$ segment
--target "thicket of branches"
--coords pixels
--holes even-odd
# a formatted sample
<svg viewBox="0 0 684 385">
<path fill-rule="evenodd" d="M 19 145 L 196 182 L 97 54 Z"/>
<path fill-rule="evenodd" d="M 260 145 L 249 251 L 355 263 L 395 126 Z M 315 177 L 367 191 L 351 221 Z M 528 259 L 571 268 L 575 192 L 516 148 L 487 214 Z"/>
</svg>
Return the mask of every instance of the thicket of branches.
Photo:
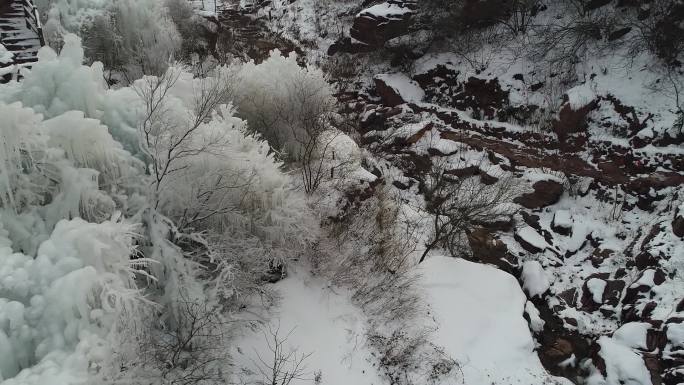
<svg viewBox="0 0 684 385">
<path fill-rule="evenodd" d="M 579 0 L 519 0 L 513 1 L 491 0 L 473 2 L 461 1 L 429 0 L 421 3 L 423 19 L 423 27 L 431 30 L 438 41 L 446 40 L 456 44 L 458 52 L 473 54 L 481 47 L 471 44 L 471 49 L 459 42 L 465 39 L 481 40 L 483 35 L 497 34 L 499 41 L 511 41 L 515 36 L 527 34 L 530 38 L 525 44 L 525 49 L 536 61 L 547 61 L 551 66 L 567 62 L 576 63 L 586 54 L 600 52 L 604 47 L 619 45 L 627 47 L 628 56 L 636 56 L 647 50 L 658 57 L 668 66 L 678 65 L 684 45 L 683 28 L 679 22 L 684 6 L 680 0 L 655 0 L 643 4 L 618 6 L 611 4 L 592 8 L 591 3 Z M 451 38 L 458 35 L 458 39 Z"/>
<path fill-rule="evenodd" d="M 312 66 L 300 67 L 294 54 L 284 57 L 275 50 L 268 59 L 258 65 L 252 62 L 245 64 L 238 74 L 241 84 L 237 105 L 239 114 L 249 122 L 250 129 L 259 134 L 279 153 L 279 157 L 300 173 L 303 189 L 308 192 L 316 190 L 323 177 L 322 161 L 329 149 L 329 142 L 324 139 L 324 134 L 332 128 L 331 121 L 335 111 L 336 104 L 331 87 L 322 71 Z"/>
<path fill-rule="evenodd" d="M 442 247 L 455 257 L 469 255 L 469 247 L 465 236 L 478 227 L 500 221 L 508 221 L 515 212 L 512 203 L 514 198 L 518 196 L 520 192 L 512 177 L 504 176 L 491 184 L 483 183 L 478 176 L 469 176 L 461 177 L 450 175 L 446 165 L 435 163 L 426 177 L 424 193 L 426 201 L 425 211 L 429 216 L 431 233 L 420 258 L 419 263 L 424 261 L 430 251 L 437 247 Z"/>
</svg>

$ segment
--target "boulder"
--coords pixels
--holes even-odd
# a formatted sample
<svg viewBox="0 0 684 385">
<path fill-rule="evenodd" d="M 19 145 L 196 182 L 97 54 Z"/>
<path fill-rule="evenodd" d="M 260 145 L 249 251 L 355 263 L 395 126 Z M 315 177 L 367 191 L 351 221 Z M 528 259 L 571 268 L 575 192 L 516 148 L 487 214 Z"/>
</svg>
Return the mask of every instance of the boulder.
<svg viewBox="0 0 684 385">
<path fill-rule="evenodd" d="M 575 307 L 577 304 L 577 289 L 575 288 L 571 288 L 564 291 L 557 296 L 562 299 L 568 306 Z"/>
<path fill-rule="evenodd" d="M 350 31 L 350 36 L 354 39 L 370 47 L 382 47 L 387 40 L 407 34 L 412 23 L 417 7 L 415 1 L 399 0 L 388 0 L 365 9 L 357 14 Z"/>
<path fill-rule="evenodd" d="M 635 257 L 633 262 L 637 269 L 642 270 L 649 268 L 654 268 L 659 266 L 660 260 L 659 258 L 653 255 L 647 251 L 642 251 Z"/>
<path fill-rule="evenodd" d="M 509 91 L 503 89 L 500 84 L 497 78 L 491 79 L 482 79 L 474 77 L 469 77 L 463 84 L 462 90 L 454 95 L 452 102 L 455 107 L 461 109 L 471 109 L 474 118 L 479 119 L 485 118 L 492 119 L 496 117 L 498 113 L 503 111 L 509 104 Z"/>
<path fill-rule="evenodd" d="M 514 199 L 514 202 L 519 204 L 528 209 L 539 209 L 557 203 L 560 199 L 564 190 L 563 185 L 555 181 L 549 180 L 545 180 L 543 181 L 539 181 L 533 184 L 533 192 L 524 194 L 521 196 Z"/>
<path fill-rule="evenodd" d="M 684 312 L 684 298 L 682 298 L 677 305 L 675 310 L 678 312 Z"/>
<path fill-rule="evenodd" d="M 536 231 L 536 230 L 529 226 L 525 226 L 515 231 L 514 235 L 514 239 L 522 246 L 522 248 L 531 253 L 538 253 L 550 247 L 545 238 Z"/>
<path fill-rule="evenodd" d="M 616 279 L 608 279 L 608 273 L 595 273 L 588 277 L 584 283 L 582 289 L 582 295 L 581 300 L 582 308 L 586 310 L 593 311 L 598 309 L 605 304 L 613 307 L 618 305 L 623 291 L 626 285 L 624 280 Z"/>
<path fill-rule="evenodd" d="M 672 229 L 675 235 L 679 237 L 684 238 L 684 203 L 676 209 L 674 218 L 672 222 Z"/>
<path fill-rule="evenodd" d="M 649 269 L 642 271 L 635 281 L 627 289 L 623 301 L 624 304 L 635 304 L 640 300 L 647 298 L 647 295 L 653 287 L 661 284 L 665 281 L 666 277 L 665 273 L 660 269 Z"/>
<path fill-rule="evenodd" d="M 591 262 L 592 266 L 596 267 L 597 269 L 603 262 L 603 261 L 610 257 L 614 252 L 614 251 L 610 249 L 607 249 L 595 248 L 590 257 Z"/>
<path fill-rule="evenodd" d="M 616 306 L 619 302 L 623 291 L 626 285 L 625 281 L 618 279 L 606 281 L 607 285 L 604 291 L 603 302 L 611 306 Z"/>
<path fill-rule="evenodd" d="M 568 236 L 572 235 L 573 223 L 573 219 L 570 213 L 566 210 L 559 210 L 554 213 L 554 215 L 551 226 L 552 230 L 559 234 L 563 235 Z"/>
<path fill-rule="evenodd" d="M 387 106 L 395 106 L 406 103 L 398 91 L 394 88 L 387 84 L 385 80 L 379 78 L 375 78 L 374 80 L 377 91 L 380 97 L 383 104 Z"/>
<path fill-rule="evenodd" d="M 417 82 L 401 74 L 380 74 L 373 77 L 377 92 L 381 99 L 383 105 L 390 107 L 394 107 L 409 102 L 419 102 L 424 98 L 425 94 Z"/>
<path fill-rule="evenodd" d="M 349 37 L 342 37 L 333 43 L 328 49 L 327 53 L 330 57 L 340 52 L 355 54 L 366 53 L 374 51 L 376 48 L 367 44 L 354 40 Z"/>
<path fill-rule="evenodd" d="M 621 313 L 621 320 L 624 322 L 644 322 L 651 321 L 651 316 L 657 305 L 655 301 L 646 302 L 634 305 L 630 304 L 623 306 Z"/>
</svg>

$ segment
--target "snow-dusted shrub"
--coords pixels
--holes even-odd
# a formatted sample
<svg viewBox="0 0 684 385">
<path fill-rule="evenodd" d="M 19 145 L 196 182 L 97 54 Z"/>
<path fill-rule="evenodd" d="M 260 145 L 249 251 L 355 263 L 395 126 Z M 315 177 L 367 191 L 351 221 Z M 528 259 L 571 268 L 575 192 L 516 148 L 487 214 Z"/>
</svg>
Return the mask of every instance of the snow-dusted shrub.
<svg viewBox="0 0 684 385">
<path fill-rule="evenodd" d="M 240 116 L 247 120 L 251 129 L 259 133 L 278 151 L 282 151 L 285 159 L 307 165 L 320 157 L 319 139 L 321 134 L 328 128 L 330 116 L 334 110 L 335 103 L 332 94 L 332 89 L 321 70 L 315 67 L 301 67 L 297 64 L 296 57 L 293 53 L 286 57 L 275 50 L 268 59 L 257 65 L 253 61 L 245 64 L 238 73 L 241 80 L 237 104 Z"/>
<path fill-rule="evenodd" d="M 136 155 L 140 152 L 136 127 L 144 109 L 141 100 L 133 89 L 126 87 L 115 90 L 107 89 L 103 77 L 103 68 L 101 64 L 83 65 L 84 57 L 83 49 L 79 38 L 72 34 L 64 36 L 64 47 L 58 56 L 50 47 L 43 47 L 39 54 L 39 60 L 20 82 L 13 82 L 0 88 L 0 100 L 7 103 L 18 102 L 44 115 L 45 118 L 51 118 L 72 110 L 81 111 L 86 118 L 99 119 L 108 129 L 113 138 L 131 153 Z"/>
<path fill-rule="evenodd" d="M 8 231 L 0 228 L 0 239 L 3 267 L 0 271 L 0 369 L 0 379 L 4 379 L 6 384 L 71 384 L 82 381 L 91 376 L 101 376 L 116 364 L 111 361 L 115 353 L 122 357 L 133 352 L 117 350 L 133 329 L 125 321 L 134 319 L 141 300 L 133 282 L 133 275 L 137 268 L 130 260 L 133 228 L 128 224 L 118 221 L 109 221 L 98 224 L 88 223 L 80 219 L 58 222 L 49 239 L 42 243 L 35 256 L 12 252 Z"/>
<path fill-rule="evenodd" d="M 124 150 L 121 144 L 113 139 L 105 126 L 101 124 L 99 120 L 86 118 L 82 111 L 69 111 L 46 121 L 42 124 L 44 133 L 48 136 L 48 146 L 62 149 L 66 158 L 79 168 L 89 168 L 99 172 L 98 182 L 101 189 L 109 191 L 116 186 L 122 188 L 135 184 L 130 178 L 135 178 L 142 174 L 142 164 L 132 158 L 130 153 Z"/>
<path fill-rule="evenodd" d="M 336 245 L 334 254 L 329 256 L 325 253 L 314 260 L 321 272 L 338 284 L 354 288 L 353 300 L 374 318 L 386 321 L 404 319 L 416 314 L 419 299 L 412 287 L 415 277 L 412 267 L 415 266 L 414 254 L 417 244 L 415 225 L 408 220 L 407 208 L 400 203 L 400 197 L 389 189 L 380 184 L 374 196 L 368 199 L 341 221 L 332 223 L 333 234 Z"/>
<path fill-rule="evenodd" d="M 47 181 L 37 182 L 35 176 L 35 165 L 34 160 L 41 160 L 45 155 L 47 138 L 38 132 L 37 127 L 43 118 L 30 109 L 22 107 L 20 103 L 15 103 L 8 105 L 0 102 L 0 114 L 3 118 L 3 123 L 0 129 L 0 200 L 3 208 L 18 211 L 23 207 L 33 204 L 42 199 L 40 189 L 34 187 L 42 186 L 46 188 Z"/>
<path fill-rule="evenodd" d="M 112 18 L 120 39 L 121 55 L 127 58 L 126 75 L 129 79 L 135 79 L 144 74 L 162 74 L 180 47 L 181 39 L 174 25 L 161 2 L 156 0 L 118 0 L 108 11 Z"/>
<path fill-rule="evenodd" d="M 39 61 L 33 65 L 32 71 L 26 75 L 25 79 L 14 87 L 4 89 L 0 93 L 0 99 L 10 102 L 18 101 L 49 118 L 56 116 L 70 110 L 76 110 L 83 111 L 87 117 L 98 117 L 105 91 L 102 74 L 102 66 L 99 62 L 89 66 L 82 65 L 84 58 L 80 40 L 77 36 L 70 34 L 64 37 L 64 45 L 59 56 L 49 47 L 42 48 L 39 53 Z"/>
<path fill-rule="evenodd" d="M 53 48 L 59 48 L 66 33 L 77 33 L 85 38 L 87 50 L 87 56 L 91 61 L 98 60 L 103 61 L 109 70 L 120 71 L 127 80 L 137 79 L 142 74 L 158 74 L 163 72 L 180 47 L 181 39 L 162 2 L 155 0 L 59 0 L 53 1 L 39 0 L 37 6 L 48 16 L 45 26 L 45 32 L 48 40 Z"/>
<path fill-rule="evenodd" d="M 217 233 L 240 234 L 257 237 L 270 252 L 271 259 L 284 260 L 294 256 L 296 250 L 303 248 L 312 234 L 313 224 L 304 197 L 293 188 L 291 178 L 280 170 L 282 165 L 270 151 L 268 144 L 248 132 L 244 121 L 233 116 L 233 109 L 225 103 L 235 89 L 229 74 L 220 71 L 207 79 L 193 79 L 191 75 L 171 68 L 163 77 L 147 77 L 134 85 L 147 108 L 146 117 L 140 127 L 141 144 L 151 163 L 149 167 L 154 179 L 152 190 L 154 206 L 162 213 L 172 219 L 182 231 L 208 231 Z"/>
<path fill-rule="evenodd" d="M 402 198 L 395 188 L 377 185 L 374 196 L 367 199 L 357 207 L 348 208 L 340 222 L 331 222 L 333 246 L 328 250 L 322 249 L 313 260 L 317 272 L 329 278 L 336 284 L 351 289 L 353 302 L 369 317 L 368 344 L 376 353 L 381 370 L 391 382 L 404 385 L 445 383 L 445 379 L 452 375 L 457 364 L 438 347 L 430 343 L 430 330 L 420 318 L 425 310 L 416 284 L 419 277 L 414 269 L 421 228 L 413 221 L 415 214 L 409 205 L 402 204 Z"/>
<path fill-rule="evenodd" d="M 102 14 L 104 8 L 113 0 L 34 0 L 34 3 L 38 8 L 42 15 L 48 15 L 48 20 L 54 20 L 64 28 L 72 32 L 77 32 L 86 24 L 96 16 Z"/>
<path fill-rule="evenodd" d="M 117 30 L 116 20 L 110 13 L 106 12 L 96 16 L 84 29 L 82 35 L 87 57 L 92 62 L 97 61 L 102 63 L 108 70 L 108 83 L 112 84 L 116 83 L 115 74 L 125 71 L 128 60 L 123 51 L 123 40 Z"/>
<path fill-rule="evenodd" d="M 177 308 L 177 315 L 175 324 L 171 327 L 150 330 L 146 336 L 147 338 L 143 343 L 144 361 L 158 372 L 166 384 L 179 385 L 210 384 L 222 384 L 227 381 L 223 374 L 224 368 L 229 359 L 229 347 L 226 343 L 228 337 L 223 335 L 228 329 L 225 318 L 221 312 L 216 311 L 212 304 L 204 299 L 190 300 L 186 298 L 180 298 Z"/>
</svg>

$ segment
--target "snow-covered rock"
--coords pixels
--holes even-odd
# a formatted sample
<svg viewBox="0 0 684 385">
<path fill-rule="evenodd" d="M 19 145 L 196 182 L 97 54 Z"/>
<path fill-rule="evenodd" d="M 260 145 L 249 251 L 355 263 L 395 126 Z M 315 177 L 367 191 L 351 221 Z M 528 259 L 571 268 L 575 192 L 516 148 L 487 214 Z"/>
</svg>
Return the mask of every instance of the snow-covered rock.
<svg viewBox="0 0 684 385">
<path fill-rule="evenodd" d="M 550 283 L 545 271 L 539 261 L 524 261 L 522 268 L 521 278 L 523 282 L 523 287 L 530 297 L 540 296 L 546 292 L 550 288 Z"/>
<path fill-rule="evenodd" d="M 524 226 L 524 227 L 517 229 L 515 233 L 515 239 L 520 243 L 523 248 L 532 253 L 537 253 L 546 249 L 550 247 L 550 246 L 544 237 L 537 232 L 536 230 L 529 226 Z"/>
<path fill-rule="evenodd" d="M 445 352 L 457 360 L 464 377 L 459 383 L 471 385 L 547 384 L 549 378 L 534 350 L 534 343 L 527 324 L 523 316 L 527 301 L 523 292 L 513 276 L 489 266 L 447 257 L 435 256 L 421 264 L 421 283 L 425 290 L 431 314 L 436 320 L 438 329 L 435 333 L 435 343 L 444 347 Z M 571 384 L 568 380 L 557 378 L 559 384 Z"/>
<path fill-rule="evenodd" d="M 604 336 L 599 338 L 597 343 L 600 347 L 599 355 L 603 359 L 605 367 L 605 380 L 600 373 L 596 373 L 588 379 L 588 385 L 595 385 L 621 384 L 630 385 L 652 385 L 650 374 L 641 356 L 618 340 Z"/>
<path fill-rule="evenodd" d="M 393 38 L 406 34 L 412 21 L 412 17 L 416 10 L 416 6 L 415 2 L 406 0 L 390 0 L 376 4 L 358 13 L 350 30 L 350 36 L 354 39 L 366 45 L 377 47 L 381 46 L 387 41 Z"/>
<path fill-rule="evenodd" d="M 572 235 L 573 221 L 572 216 L 568 210 L 557 210 L 554 214 L 551 228 L 557 233 L 563 235 Z"/>
<path fill-rule="evenodd" d="M 14 55 L 12 52 L 8 51 L 4 45 L 0 44 L 0 66 L 2 66 L 10 64 L 13 62 Z"/>
<path fill-rule="evenodd" d="M 637 349 L 647 349 L 647 330 L 653 326 L 648 323 L 640 322 L 630 322 L 623 325 L 613 333 L 612 338 L 626 346 Z"/>
<path fill-rule="evenodd" d="M 607 283 L 604 280 L 596 278 L 592 278 L 587 281 L 587 287 L 592 296 L 592 300 L 597 304 L 600 304 L 604 301 L 602 300 Z"/>
<path fill-rule="evenodd" d="M 381 74 L 374 77 L 375 82 L 378 92 L 386 105 L 393 106 L 409 102 L 418 103 L 424 98 L 425 93 L 415 81 L 402 74 L 395 73 L 393 74 Z"/>
</svg>

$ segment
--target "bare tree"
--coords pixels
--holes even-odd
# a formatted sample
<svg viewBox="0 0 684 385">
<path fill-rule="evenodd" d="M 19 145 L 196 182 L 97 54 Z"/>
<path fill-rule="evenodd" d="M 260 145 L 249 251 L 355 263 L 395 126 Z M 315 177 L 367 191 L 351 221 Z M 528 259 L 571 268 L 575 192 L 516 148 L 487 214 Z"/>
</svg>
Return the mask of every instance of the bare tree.
<svg viewBox="0 0 684 385">
<path fill-rule="evenodd" d="M 513 35 L 525 34 L 531 25 L 534 18 L 542 6 L 542 2 L 538 0 L 512 0 L 509 6 L 510 8 L 507 17 L 495 19 L 496 22 L 506 27 Z"/>
<path fill-rule="evenodd" d="M 154 210 L 159 209 L 161 201 L 161 194 L 164 183 L 172 174 L 181 172 L 188 167 L 186 161 L 202 154 L 219 154 L 227 139 L 219 132 L 204 133 L 201 129 L 220 108 L 232 98 L 233 86 L 231 79 L 219 72 L 216 76 L 199 79 L 194 83 L 192 107 L 189 116 L 178 116 L 177 105 L 169 103 L 170 92 L 179 79 L 181 71 L 170 69 L 158 77 L 149 76 L 143 78 L 142 83 L 134 88 L 145 105 L 144 116 L 138 128 L 140 151 L 146 155 L 153 180 L 151 192 Z M 209 203 L 212 197 L 236 186 L 229 176 L 217 175 L 213 184 L 206 186 L 206 191 L 197 191 L 197 201 L 200 205 L 190 212 L 184 210 L 189 217 L 180 222 L 187 224 L 219 214 L 232 208 L 203 207 Z"/>
<path fill-rule="evenodd" d="M 536 60 L 544 60 L 552 66 L 573 66 L 592 48 L 600 49 L 602 30 L 611 23 L 608 15 L 601 13 L 572 14 L 568 17 L 537 25 L 532 26 L 534 39 L 530 49 L 532 57 Z"/>
<path fill-rule="evenodd" d="M 254 362 L 262 378 L 258 383 L 260 385 L 288 385 L 294 380 L 313 380 L 313 377 L 310 378 L 304 363 L 313 353 L 300 353 L 298 348 L 286 349 L 286 342 L 296 328 L 292 329 L 285 335 L 280 334 L 280 325 L 274 329 L 269 325 L 263 332 L 268 348 L 271 354 L 270 357 L 263 357 L 256 351 L 257 358 Z"/>
<path fill-rule="evenodd" d="M 681 85 L 678 81 L 678 77 L 673 73 L 677 70 L 671 67 L 667 67 L 667 77 L 671 85 L 674 96 L 675 110 L 676 117 L 673 128 L 676 130 L 678 135 L 682 135 L 684 132 L 684 102 L 681 97 L 680 92 Z"/>
<path fill-rule="evenodd" d="M 189 299 L 182 294 L 172 318 L 166 321 L 162 327 L 152 327 L 143 340 L 143 356 L 151 365 L 159 370 L 166 383 L 177 385 L 187 385 L 201 383 L 224 383 L 222 367 L 228 364 L 228 356 L 224 333 L 227 328 L 227 322 L 220 315 L 220 311 L 212 308 L 205 302 Z"/>
<path fill-rule="evenodd" d="M 420 258 L 419 263 L 423 262 L 431 250 L 439 245 L 448 249 L 452 255 L 459 255 L 459 248 L 467 247 L 463 241 L 464 234 L 473 230 L 476 226 L 497 221 L 515 214 L 510 204 L 517 194 L 513 179 L 509 177 L 503 177 L 493 184 L 484 183 L 476 176 L 457 177 L 449 174 L 443 165 L 434 165 L 426 179 L 425 196 L 427 203 L 424 210 L 430 215 L 432 231 L 431 237 L 425 245 L 425 249 Z"/>
<path fill-rule="evenodd" d="M 254 116 L 250 116 L 251 127 L 255 128 L 276 150 L 283 151 L 283 158 L 291 165 L 295 166 L 300 172 L 304 190 L 308 193 L 315 191 L 323 178 L 323 160 L 331 143 L 321 141 L 322 135 L 330 126 L 330 118 L 334 110 L 334 104 L 330 98 L 326 97 L 324 88 L 328 84 L 314 85 L 304 79 L 297 79 L 291 82 L 286 99 L 283 103 L 276 103 L 269 108 L 268 103 L 260 94 L 250 98 L 249 103 L 253 105 L 253 110 L 258 112 Z"/>
<path fill-rule="evenodd" d="M 292 83 L 292 88 L 289 107 L 294 109 L 288 111 L 280 110 L 278 116 L 289 126 L 294 140 L 299 144 L 297 153 L 293 154 L 301 173 L 304 190 L 308 193 L 315 191 L 318 187 L 324 175 L 323 160 L 334 138 L 321 142 L 322 134 L 329 128 L 330 119 L 335 107 L 332 99 L 321 97 L 326 91 L 321 88 L 329 86 L 326 84 L 313 87 L 305 82 L 305 78 Z"/>
</svg>

